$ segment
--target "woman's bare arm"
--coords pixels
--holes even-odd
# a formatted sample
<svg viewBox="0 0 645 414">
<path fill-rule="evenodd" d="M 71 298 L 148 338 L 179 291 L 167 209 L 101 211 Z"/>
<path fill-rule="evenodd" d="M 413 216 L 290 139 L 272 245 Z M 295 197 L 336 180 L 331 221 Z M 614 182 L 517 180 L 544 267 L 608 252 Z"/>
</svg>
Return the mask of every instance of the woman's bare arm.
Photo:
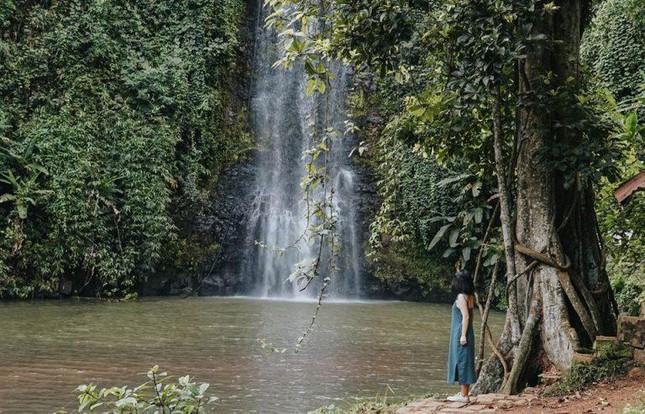
<svg viewBox="0 0 645 414">
<path fill-rule="evenodd" d="M 462 315 L 462 321 L 461 332 L 460 345 L 466 345 L 467 341 L 466 336 L 469 324 L 469 310 L 467 300 L 465 295 L 459 294 L 456 302 L 457 306 L 460 311 Z"/>
</svg>

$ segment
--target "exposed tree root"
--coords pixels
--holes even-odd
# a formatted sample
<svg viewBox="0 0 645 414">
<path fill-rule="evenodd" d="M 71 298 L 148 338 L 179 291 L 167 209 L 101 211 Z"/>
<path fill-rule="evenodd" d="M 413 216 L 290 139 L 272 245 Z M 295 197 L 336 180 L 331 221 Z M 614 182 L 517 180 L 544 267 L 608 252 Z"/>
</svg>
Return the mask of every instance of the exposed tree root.
<svg viewBox="0 0 645 414">
<path fill-rule="evenodd" d="M 515 238 L 513 228 L 513 221 L 511 211 L 511 193 L 507 185 L 506 178 L 507 177 L 503 154 L 503 134 L 502 121 L 501 100 L 499 86 L 496 86 L 493 92 L 494 101 L 493 104 L 493 145 L 499 197 L 500 213 L 500 217 L 505 255 L 507 278 L 508 281 L 516 272 L 515 251 L 513 245 Z M 519 317 L 516 291 L 511 290 L 508 296 L 509 318 L 511 333 L 511 339 L 514 341 L 518 339 L 521 333 L 521 329 Z"/>
<path fill-rule="evenodd" d="M 484 250 L 482 247 L 478 254 L 473 279 L 473 283 L 475 287 L 475 297 L 481 318 L 481 331 L 477 360 L 476 373 L 479 374 L 483 362 L 485 341 L 485 334 L 486 330 L 490 331 L 488 328 L 487 321 L 497 276 L 499 262 L 496 262 L 492 270 L 488 293 L 485 305 L 483 309 L 478 292 L 478 282 Z M 482 242 L 486 243 L 495 220 L 499 209 L 499 202 L 496 204 L 487 226 Z M 493 342 L 491 339 L 491 347 L 494 347 Z"/>
<path fill-rule="evenodd" d="M 484 363 L 479 374 L 478 379 L 471 390 L 475 394 L 497 392 L 508 376 L 509 368 L 508 358 L 503 354 L 512 352 L 513 347 L 510 338 L 510 331 L 509 320 L 507 319 L 502 335 L 496 345 L 491 347 L 494 353 Z M 487 338 L 492 345 L 494 342 L 490 330 L 487 330 Z"/>
<path fill-rule="evenodd" d="M 583 326 L 590 340 L 593 341 L 597 334 L 596 327 L 587 309 L 577 293 L 572 283 L 568 272 L 559 270 L 557 272 L 560 283 L 569 301 L 580 319 Z"/>
<path fill-rule="evenodd" d="M 489 345 L 491 347 L 492 351 L 499 361 L 502 366 L 503 370 L 503 381 L 505 382 L 509 374 L 509 370 L 508 363 L 505 356 L 501 352 L 498 348 L 495 343 L 489 326 L 486 324 L 485 328 Z"/>
<path fill-rule="evenodd" d="M 513 364 L 508 377 L 501 387 L 501 393 L 511 394 L 517 391 L 517 385 L 526 363 L 530 354 L 532 344 L 538 323 L 541 318 L 541 313 L 542 303 L 538 288 L 534 296 L 527 320 L 523 331 Z"/>
<path fill-rule="evenodd" d="M 571 267 L 571 261 L 566 254 L 562 253 L 565 259 L 565 263 L 561 264 L 556 260 L 544 253 L 538 252 L 522 244 L 516 240 L 514 245 L 516 251 L 535 260 L 526 268 L 524 272 L 532 266 L 536 261 L 549 266 L 556 268 L 559 280 L 564 292 L 581 321 L 586 332 L 591 341 L 595 339 L 598 329 L 589 311 L 581 299 L 572 282 L 569 271 Z M 555 245 L 560 246 L 559 241 Z M 558 237 L 556 234 L 554 237 Z"/>
<path fill-rule="evenodd" d="M 515 250 L 524 255 L 532 258 L 537 261 L 555 268 L 566 271 L 571 267 L 571 262 L 567 256 L 564 256 L 566 261 L 563 265 L 559 263 L 548 255 L 534 250 L 530 248 L 515 240 L 515 245 L 514 243 Z"/>
</svg>

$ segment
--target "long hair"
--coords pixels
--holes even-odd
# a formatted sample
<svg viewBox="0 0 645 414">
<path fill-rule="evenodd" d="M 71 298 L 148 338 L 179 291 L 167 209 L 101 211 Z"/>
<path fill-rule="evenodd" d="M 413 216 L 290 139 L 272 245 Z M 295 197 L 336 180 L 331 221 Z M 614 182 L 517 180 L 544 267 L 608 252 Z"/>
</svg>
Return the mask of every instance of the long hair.
<svg viewBox="0 0 645 414">
<path fill-rule="evenodd" d="M 465 270 L 462 270 L 455 273 L 451 285 L 451 289 L 454 294 L 457 295 L 461 294 L 472 295 L 474 294 L 474 286 L 472 278 L 469 272 Z"/>
</svg>

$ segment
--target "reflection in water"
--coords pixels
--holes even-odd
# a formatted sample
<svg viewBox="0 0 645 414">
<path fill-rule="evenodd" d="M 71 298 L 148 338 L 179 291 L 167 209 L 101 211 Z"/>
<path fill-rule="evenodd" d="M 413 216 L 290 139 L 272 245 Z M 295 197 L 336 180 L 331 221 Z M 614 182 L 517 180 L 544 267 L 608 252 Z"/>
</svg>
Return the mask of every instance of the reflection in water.
<svg viewBox="0 0 645 414">
<path fill-rule="evenodd" d="M 298 413 L 354 397 L 370 398 L 385 394 L 389 385 L 397 398 L 451 390 L 444 382 L 451 308 L 445 305 L 392 302 L 326 303 L 322 309 L 317 327 L 300 353 L 272 354 L 260 349 L 256 338 L 265 338 L 278 347 L 292 346 L 310 317 L 312 303 L 226 298 L 204 298 L 174 299 L 165 298 L 113 304 L 83 301 L 77 302 L 0 303 L 0 413 L 50 413 L 59 407 L 74 408 L 74 388 L 81 383 L 94 382 L 104 386 L 127 384 L 134 385 L 144 381 L 142 373 L 155 364 L 172 374 L 194 376 L 198 382 L 210 382 L 210 393 L 222 398 L 216 412 Z M 491 315 L 494 328 L 501 327 L 502 315 Z"/>
</svg>

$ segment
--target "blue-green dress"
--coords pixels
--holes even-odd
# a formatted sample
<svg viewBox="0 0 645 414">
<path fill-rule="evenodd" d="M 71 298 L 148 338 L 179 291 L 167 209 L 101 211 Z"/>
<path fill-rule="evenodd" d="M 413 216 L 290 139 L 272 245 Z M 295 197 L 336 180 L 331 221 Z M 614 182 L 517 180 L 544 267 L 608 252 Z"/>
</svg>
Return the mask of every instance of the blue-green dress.
<svg viewBox="0 0 645 414">
<path fill-rule="evenodd" d="M 458 383 L 462 385 L 472 384 L 476 382 L 475 363 L 474 332 L 472 324 L 473 318 L 473 310 L 469 308 L 469 324 L 466 336 L 467 340 L 467 344 L 463 347 L 460 343 L 462 320 L 462 313 L 454 302 L 452 308 L 452 316 L 450 337 L 448 361 L 448 372 L 447 379 L 448 383 L 453 384 Z"/>
</svg>

